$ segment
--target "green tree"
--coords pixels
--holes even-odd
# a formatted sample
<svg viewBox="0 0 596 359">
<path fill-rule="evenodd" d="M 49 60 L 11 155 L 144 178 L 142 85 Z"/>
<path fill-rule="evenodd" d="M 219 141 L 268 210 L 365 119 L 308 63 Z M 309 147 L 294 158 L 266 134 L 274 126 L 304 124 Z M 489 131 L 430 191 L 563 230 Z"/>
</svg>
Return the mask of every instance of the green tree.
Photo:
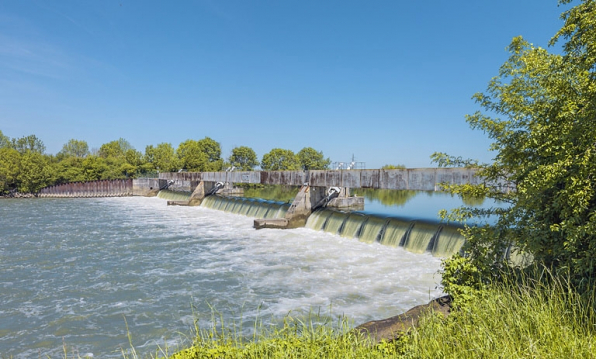
<svg viewBox="0 0 596 359">
<path fill-rule="evenodd" d="M 453 193 L 474 197 L 485 196 L 509 203 L 511 207 L 483 210 L 464 208 L 452 213 L 451 218 L 461 219 L 477 216 L 497 215 L 498 220 L 494 226 L 468 227 L 465 232 L 467 240 L 466 253 L 486 277 L 501 266 L 504 250 L 512 245 L 533 256 L 536 261 L 556 270 L 570 271 L 574 284 L 583 286 L 596 277 L 596 186 L 596 125 L 596 1 L 585 0 L 563 14 L 564 25 L 551 41 L 551 45 L 562 39 L 566 39 L 562 55 L 550 53 L 545 49 L 531 45 L 521 37 L 514 38 L 509 48 L 511 56 L 501 68 L 498 75 L 490 81 L 486 93 L 475 94 L 474 98 L 491 116 L 478 112 L 466 118 L 472 128 L 482 130 L 494 141 L 489 148 L 497 153 L 493 163 L 478 165 L 479 175 L 486 179 L 482 185 L 454 185 L 446 187 Z M 472 163 L 437 152 L 432 158 L 441 165 L 468 165 Z M 509 183 L 513 188 L 509 192 L 503 183 Z M 564 0 L 559 3 L 568 3 L 572 0 Z"/>
<path fill-rule="evenodd" d="M 174 149 L 170 143 L 161 143 L 156 146 L 150 145 L 146 147 L 145 152 L 145 159 L 147 162 L 152 164 L 153 168 L 159 171 L 164 172 L 174 172 L 179 169 L 178 160 L 175 153 Z"/>
<path fill-rule="evenodd" d="M 109 167 L 105 159 L 94 155 L 90 155 L 85 158 L 82 162 L 82 167 L 85 181 L 92 181 L 109 178 L 103 174 L 109 171 Z"/>
<path fill-rule="evenodd" d="M 16 150 L 12 148 L 8 147 L 0 147 L 0 193 L 4 193 L 8 191 L 17 187 L 17 177 L 19 173 L 20 164 L 21 158 L 21 154 Z"/>
<path fill-rule="evenodd" d="M 279 170 L 300 170 L 300 163 L 297 157 L 293 151 L 279 148 L 275 148 L 263 156 L 261 163 L 261 168 L 264 170 L 278 171 Z"/>
<path fill-rule="evenodd" d="M 219 143 L 208 137 L 198 141 L 190 139 L 185 141 L 180 144 L 176 151 L 178 157 L 180 161 L 180 166 L 190 172 L 201 172 L 218 171 L 222 170 L 223 164 L 223 160 L 221 157 L 221 148 Z"/>
<path fill-rule="evenodd" d="M 56 179 L 58 183 L 64 183 L 82 181 L 86 181 L 83 165 L 84 158 L 70 156 L 72 157 L 67 157 L 60 161 L 56 166 Z"/>
<path fill-rule="evenodd" d="M 54 182 L 54 178 L 55 174 L 51 165 L 48 157 L 38 152 L 32 151 L 27 151 L 21 156 L 20 167 L 17 177 L 18 190 L 23 193 L 37 193 L 41 188 L 45 187 Z"/>
<path fill-rule="evenodd" d="M 89 149 L 87 142 L 82 140 L 70 139 L 67 143 L 63 145 L 62 150 L 58 154 L 58 156 L 63 158 L 66 157 L 74 157 L 83 158 L 90 154 Z"/>
<path fill-rule="evenodd" d="M 124 158 L 128 150 L 134 149 L 132 145 L 126 140 L 122 138 L 103 144 L 100 148 L 98 153 L 99 157 L 104 158 L 112 157 L 115 158 Z"/>
<path fill-rule="evenodd" d="M 11 140 L 11 146 L 15 149 L 22 154 L 28 151 L 37 152 L 35 153 L 43 154 L 46 148 L 42 141 L 34 135 L 31 135 Z"/>
<path fill-rule="evenodd" d="M 207 167 L 204 171 L 221 171 L 223 167 L 223 160 L 221 157 L 221 147 L 219 143 L 209 137 L 206 137 L 198 142 L 201 149 L 207 156 Z"/>
<path fill-rule="evenodd" d="M 0 148 L 10 147 L 11 146 L 11 142 L 9 137 L 5 136 L 2 132 L 1 130 L 0 133 Z"/>
<path fill-rule="evenodd" d="M 180 143 L 176 151 L 177 156 L 180 162 L 180 166 L 190 172 L 202 172 L 207 171 L 209 159 L 208 155 L 204 152 L 198 141 L 190 139 Z"/>
<path fill-rule="evenodd" d="M 241 171 L 250 171 L 254 170 L 254 167 L 260 165 L 255 152 L 252 148 L 245 146 L 239 146 L 232 149 L 232 153 L 229 158 L 230 164 L 234 166 Z"/>
<path fill-rule="evenodd" d="M 331 162 L 329 158 L 325 158 L 322 151 L 317 151 L 311 147 L 306 147 L 298 151 L 297 156 L 300 166 L 304 170 L 320 170 L 327 169 Z"/>
</svg>

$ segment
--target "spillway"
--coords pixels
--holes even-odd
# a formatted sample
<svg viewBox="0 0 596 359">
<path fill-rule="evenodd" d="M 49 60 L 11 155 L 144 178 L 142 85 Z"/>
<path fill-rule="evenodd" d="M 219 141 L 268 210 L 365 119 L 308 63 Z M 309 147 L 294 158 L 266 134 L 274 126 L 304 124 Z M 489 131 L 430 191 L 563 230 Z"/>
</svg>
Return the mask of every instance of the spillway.
<svg viewBox="0 0 596 359">
<path fill-rule="evenodd" d="M 444 224 L 436 221 L 410 220 L 388 216 L 383 216 L 354 212 L 345 212 L 329 209 L 322 209 L 312 213 L 306 223 L 306 228 L 338 235 L 345 238 L 352 238 L 368 243 L 378 242 L 384 245 L 403 248 L 414 253 L 422 253 L 429 252 L 438 257 L 446 257 L 458 252 L 464 243 L 464 238 L 458 231 L 462 226 Z M 210 196 L 205 198 L 201 206 L 256 218 L 283 218 L 291 204 L 240 197 Z"/>
</svg>

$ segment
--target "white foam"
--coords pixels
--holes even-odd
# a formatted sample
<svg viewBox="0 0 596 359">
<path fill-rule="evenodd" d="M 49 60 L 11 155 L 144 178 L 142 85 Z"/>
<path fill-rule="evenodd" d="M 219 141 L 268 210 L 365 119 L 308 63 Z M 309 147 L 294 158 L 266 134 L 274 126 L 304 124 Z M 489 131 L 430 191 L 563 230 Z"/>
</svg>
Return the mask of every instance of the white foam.
<svg viewBox="0 0 596 359">
<path fill-rule="evenodd" d="M 128 347 L 123 315 L 127 316 L 130 331 L 139 346 L 162 341 L 161 336 L 175 337 L 177 332 L 187 332 L 198 314 L 200 324 L 208 326 L 212 308 L 222 312 L 224 319 L 235 320 L 241 317 L 246 323 L 261 318 L 279 318 L 289 313 L 319 312 L 331 315 L 348 315 L 357 323 L 395 315 L 441 294 L 437 286 L 440 260 L 427 254 L 417 255 L 398 248 L 366 243 L 304 228 L 287 230 L 254 230 L 253 218 L 200 207 L 167 206 L 163 199 L 135 197 L 81 200 L 76 202 L 80 209 L 78 213 L 68 212 L 75 202 L 58 199 L 44 209 L 48 202 L 40 201 L 38 210 L 48 221 L 17 235 L 28 237 L 30 244 L 4 248 L 8 254 L 15 253 L 7 265 L 13 272 L 7 271 L 6 283 L 12 283 L 10 291 L 3 291 L 0 318 L 18 318 L 24 329 L 6 342 L 0 342 L 0 351 L 7 351 L 16 358 L 25 358 L 20 354 L 29 352 L 27 347 L 59 331 L 67 342 L 75 342 L 97 356 L 110 357 L 118 345 Z M 44 254 L 42 271 L 36 271 L 41 250 Z M 35 302 L 21 301 L 22 297 L 35 298 Z M 47 213 L 56 206 L 57 217 Z"/>
</svg>

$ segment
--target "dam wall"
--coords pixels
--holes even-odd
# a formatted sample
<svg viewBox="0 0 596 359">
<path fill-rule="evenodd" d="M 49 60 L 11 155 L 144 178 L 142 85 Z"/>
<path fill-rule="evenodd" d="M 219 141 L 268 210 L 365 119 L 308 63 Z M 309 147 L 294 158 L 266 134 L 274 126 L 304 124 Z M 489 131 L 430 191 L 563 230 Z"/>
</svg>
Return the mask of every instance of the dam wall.
<svg viewBox="0 0 596 359">
<path fill-rule="evenodd" d="M 440 183 L 459 184 L 481 184 L 485 181 L 476 175 L 477 170 L 472 168 L 414 168 L 412 169 L 396 169 L 386 170 L 382 169 L 360 170 L 322 170 L 300 171 L 260 171 L 238 172 L 160 173 L 158 178 L 182 183 L 188 181 L 197 183 L 201 181 L 211 182 L 261 184 L 298 186 L 307 185 L 311 187 L 337 187 L 383 189 L 435 191 L 441 190 Z M 493 184 L 508 189 L 512 185 L 504 182 Z"/>
<path fill-rule="evenodd" d="M 114 197 L 133 196 L 133 179 L 123 179 L 121 180 L 105 180 L 86 182 L 75 182 L 51 186 L 43 188 L 38 195 L 38 197 L 47 198 L 74 198 L 79 197 L 83 198 L 98 197 Z"/>
</svg>

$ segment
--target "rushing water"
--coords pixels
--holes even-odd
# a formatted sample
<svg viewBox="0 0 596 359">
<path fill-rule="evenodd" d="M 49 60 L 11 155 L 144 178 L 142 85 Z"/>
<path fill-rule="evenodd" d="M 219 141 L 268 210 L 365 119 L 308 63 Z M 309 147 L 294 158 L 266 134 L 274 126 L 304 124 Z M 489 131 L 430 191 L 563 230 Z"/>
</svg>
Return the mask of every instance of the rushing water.
<svg viewBox="0 0 596 359">
<path fill-rule="evenodd" d="M 129 348 L 126 321 L 137 352 L 154 353 L 157 345 L 174 346 L 181 342 L 198 315 L 200 326 L 208 326 L 212 307 L 223 313 L 224 319 L 249 323 L 256 318 L 280 318 L 289 313 L 305 313 L 312 309 L 335 316 L 346 314 L 356 323 L 393 316 L 439 295 L 437 271 L 441 260 L 428 254 L 413 254 L 401 248 L 361 241 L 307 228 L 288 230 L 253 230 L 253 218 L 206 208 L 166 206 L 166 201 L 158 198 L 129 197 L 124 198 L 8 200 L 0 200 L 0 356 L 20 358 L 43 357 L 62 357 L 62 345 L 82 356 L 90 352 L 96 357 L 121 357 L 121 348 Z"/>
</svg>

